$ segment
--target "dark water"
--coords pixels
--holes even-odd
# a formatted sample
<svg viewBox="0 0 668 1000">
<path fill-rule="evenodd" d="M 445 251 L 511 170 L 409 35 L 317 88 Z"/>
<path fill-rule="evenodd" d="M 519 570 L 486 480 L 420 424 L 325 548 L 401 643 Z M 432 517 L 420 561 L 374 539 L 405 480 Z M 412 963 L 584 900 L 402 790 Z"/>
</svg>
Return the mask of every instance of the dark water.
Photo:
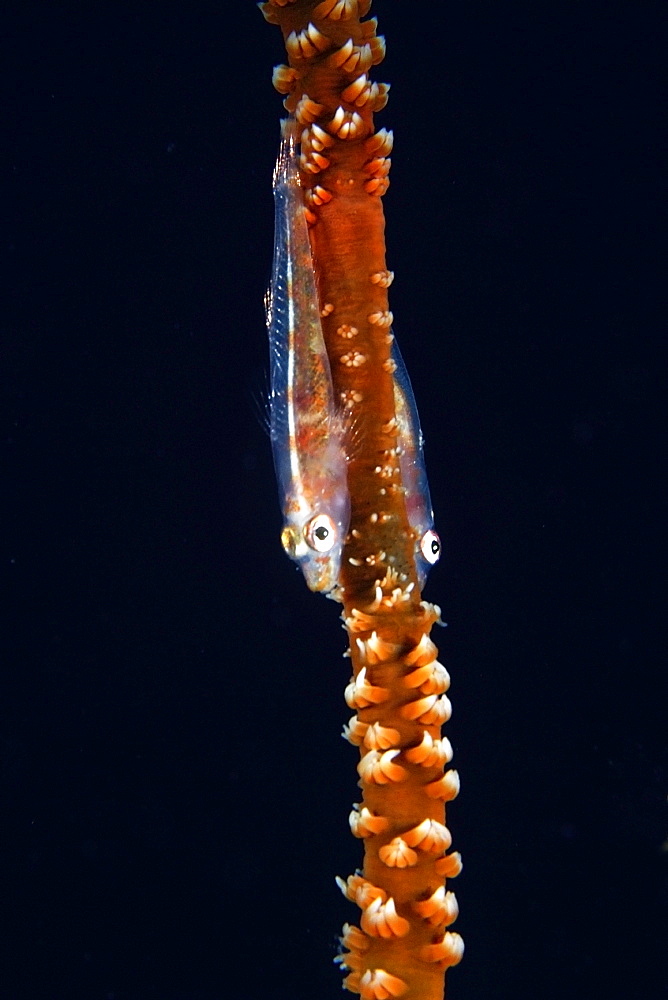
<svg viewBox="0 0 668 1000">
<path fill-rule="evenodd" d="M 339 926 L 356 915 L 333 885 L 360 861 L 346 821 L 355 794 L 355 755 L 337 734 L 349 714 L 341 695 L 348 676 L 336 606 L 310 594 L 278 545 L 280 521 L 268 443 L 250 401 L 266 360 L 262 298 L 270 266 L 273 216 L 270 182 L 282 105 L 270 84 L 271 66 L 283 58 L 279 33 L 242 1 L 177 10 L 159 5 L 23 7 L 5 22 L 4 194 L 10 209 L 2 238 L 3 518 L 1 571 L 5 581 L 1 703 L 0 1000 L 220 1000 L 234 995 L 297 1000 L 341 996 L 333 959 Z M 396 329 L 420 405 L 432 494 L 446 551 L 427 588 L 450 626 L 438 639 L 452 679 L 453 719 L 448 728 L 464 787 L 448 818 L 466 867 L 457 887 L 467 955 L 450 977 L 449 1000 L 579 1000 L 666 997 L 666 730 L 664 553 L 662 337 L 658 110 L 659 26 L 652 5 L 424 5 L 376 4 L 388 42 L 388 58 L 377 78 L 392 81 L 391 101 L 378 122 L 395 130 L 392 186 L 385 200 Z"/>
</svg>

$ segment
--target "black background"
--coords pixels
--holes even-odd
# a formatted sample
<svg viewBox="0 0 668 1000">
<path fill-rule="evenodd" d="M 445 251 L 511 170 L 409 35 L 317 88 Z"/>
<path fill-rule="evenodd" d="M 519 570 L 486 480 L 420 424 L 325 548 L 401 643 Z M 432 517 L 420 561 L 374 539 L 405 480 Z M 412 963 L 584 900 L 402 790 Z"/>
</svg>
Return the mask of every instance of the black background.
<svg viewBox="0 0 668 1000">
<path fill-rule="evenodd" d="M 215 1000 L 235 996 L 298 1000 L 341 996 L 333 960 L 339 926 L 357 915 L 332 882 L 356 868 L 361 848 L 348 834 L 347 815 L 355 794 L 355 752 L 339 738 L 348 673 L 337 606 L 311 594 L 279 548 L 280 519 L 269 447 L 251 400 L 263 391 L 266 349 L 262 301 L 272 250 L 271 177 L 282 103 L 270 85 L 271 66 L 284 58 L 281 38 L 249 0 L 212 4 L 22 4 L 6 22 L 2 195 L 10 204 L 2 241 L 3 494 L 2 573 L 7 585 L 2 655 L 0 1000 Z M 661 24 L 652 3 L 379 3 L 375 7 L 389 56 L 375 77 L 392 82 L 391 101 L 376 123 L 395 130 L 392 185 L 386 198 L 388 263 L 397 273 L 390 300 L 421 413 L 432 493 L 446 552 L 426 587 L 450 626 L 436 637 L 453 679 L 451 737 L 464 788 L 448 819 L 466 866 L 457 888 L 467 954 L 449 978 L 448 1000 L 664 997 L 666 733 L 665 644 L 659 639 L 663 537 L 659 277 L 663 273 L 657 96 Z"/>
</svg>

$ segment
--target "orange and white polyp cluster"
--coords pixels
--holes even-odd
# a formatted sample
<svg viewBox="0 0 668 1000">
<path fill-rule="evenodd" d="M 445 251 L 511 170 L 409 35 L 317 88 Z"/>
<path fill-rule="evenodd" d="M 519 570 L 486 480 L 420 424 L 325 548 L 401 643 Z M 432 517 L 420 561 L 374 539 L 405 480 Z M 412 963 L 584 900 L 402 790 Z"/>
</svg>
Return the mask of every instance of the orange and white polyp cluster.
<svg viewBox="0 0 668 1000">
<path fill-rule="evenodd" d="M 346 702 L 356 713 L 345 727 L 344 736 L 360 748 L 359 776 L 364 800 L 354 806 L 349 820 L 353 835 L 365 839 L 364 873 L 338 882 L 343 893 L 361 908 L 359 926 L 345 926 L 342 943 L 346 950 L 338 960 L 349 972 L 344 985 L 365 997 L 442 997 L 444 969 L 461 961 L 464 946 L 461 937 L 448 929 L 458 915 L 457 900 L 444 883 L 462 870 L 459 853 L 448 853 L 452 839 L 445 822 L 445 804 L 460 791 L 457 771 L 443 769 L 452 759 L 452 746 L 441 734 L 441 725 L 450 718 L 449 677 L 427 632 L 440 615 L 437 608 L 427 603 L 401 611 L 396 597 L 391 606 L 382 606 L 372 613 L 355 612 L 344 619 L 354 652 L 355 673 L 345 692 Z M 389 620 L 403 614 L 425 629 L 411 648 L 382 637 Z M 399 631 L 392 621 L 392 638 Z"/>
</svg>

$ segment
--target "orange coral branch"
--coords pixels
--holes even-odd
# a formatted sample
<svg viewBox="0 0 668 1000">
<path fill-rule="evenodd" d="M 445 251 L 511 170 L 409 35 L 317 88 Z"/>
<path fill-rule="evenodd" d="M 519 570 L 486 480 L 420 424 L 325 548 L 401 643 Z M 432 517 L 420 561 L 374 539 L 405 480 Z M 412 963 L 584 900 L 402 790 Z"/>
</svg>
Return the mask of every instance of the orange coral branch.
<svg viewBox="0 0 668 1000">
<path fill-rule="evenodd" d="M 354 714 L 346 736 L 361 748 L 359 770 L 363 801 L 351 814 L 352 833 L 364 840 L 364 873 L 341 884 L 345 895 L 361 907 L 360 926 L 344 928 L 342 965 L 347 969 L 346 987 L 370 1000 L 401 996 L 409 1000 L 441 1000 L 445 969 L 462 959 L 462 938 L 447 929 L 457 915 L 456 899 L 443 885 L 460 870 L 459 856 L 447 853 L 452 840 L 445 823 L 445 803 L 458 793 L 457 772 L 443 768 L 453 755 L 439 728 L 450 716 L 449 678 L 428 635 L 440 611 L 421 600 L 415 564 L 415 534 L 408 520 L 399 459 L 388 291 L 393 276 L 386 267 L 382 195 L 387 191 L 392 133 L 374 130 L 373 113 L 386 105 L 388 86 L 371 82 L 367 71 L 384 57 L 384 41 L 376 35 L 375 20 L 361 21 L 371 5 L 364 0 L 270 0 L 262 5 L 264 16 L 283 31 L 290 65 L 275 68 L 273 81 L 301 128 L 300 168 L 319 291 L 323 329 L 336 395 L 351 417 L 355 438 L 347 468 L 352 517 L 339 581 L 354 673 L 345 697 Z"/>
</svg>

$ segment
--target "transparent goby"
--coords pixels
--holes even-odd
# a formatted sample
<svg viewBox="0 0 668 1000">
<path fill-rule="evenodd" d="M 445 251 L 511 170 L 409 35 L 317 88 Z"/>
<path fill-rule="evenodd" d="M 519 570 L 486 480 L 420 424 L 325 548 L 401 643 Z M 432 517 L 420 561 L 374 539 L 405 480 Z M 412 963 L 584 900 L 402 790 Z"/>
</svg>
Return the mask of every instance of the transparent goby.
<svg viewBox="0 0 668 1000">
<path fill-rule="evenodd" d="M 395 338 L 392 345 L 392 359 L 395 365 L 394 380 L 394 397 L 400 455 L 400 465 L 408 519 L 415 541 L 415 565 L 420 588 L 424 586 L 430 568 L 438 561 L 441 551 L 440 539 L 434 528 L 434 519 L 424 456 L 424 442 L 414 395 L 407 370 Z"/>
<path fill-rule="evenodd" d="M 267 324 L 270 350 L 270 435 L 284 524 L 281 539 L 285 551 L 301 568 L 309 588 L 315 591 L 328 592 L 337 586 L 342 550 L 349 524 L 350 508 L 347 479 L 345 425 L 335 399 L 329 362 L 322 333 L 317 286 L 300 183 L 294 118 L 283 121 L 279 152 L 274 173 L 275 231 L 272 277 L 266 299 Z"/>
</svg>

